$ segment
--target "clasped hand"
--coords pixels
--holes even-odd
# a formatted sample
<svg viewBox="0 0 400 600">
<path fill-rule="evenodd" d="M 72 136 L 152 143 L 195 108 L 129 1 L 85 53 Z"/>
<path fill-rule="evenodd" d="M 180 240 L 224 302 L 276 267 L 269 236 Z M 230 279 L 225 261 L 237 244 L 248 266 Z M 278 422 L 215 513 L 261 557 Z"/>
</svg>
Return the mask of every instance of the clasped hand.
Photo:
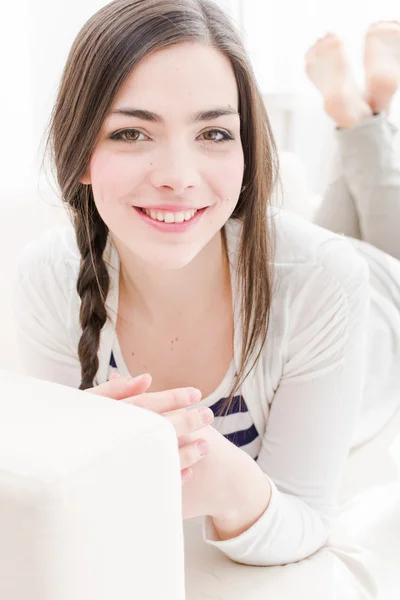
<svg viewBox="0 0 400 600">
<path fill-rule="evenodd" d="M 220 517 L 227 509 L 226 502 L 231 498 L 229 473 L 234 473 L 228 466 L 232 464 L 232 454 L 240 450 L 210 426 L 214 418 L 213 412 L 206 407 L 190 410 L 186 410 L 201 400 L 200 390 L 193 388 L 180 388 L 158 392 L 145 392 L 151 386 L 151 376 L 146 374 L 129 380 L 118 376 L 103 384 L 87 390 L 87 392 L 125 402 L 160 414 L 171 422 L 177 434 L 180 459 L 183 490 L 183 518 L 205 515 Z"/>
</svg>

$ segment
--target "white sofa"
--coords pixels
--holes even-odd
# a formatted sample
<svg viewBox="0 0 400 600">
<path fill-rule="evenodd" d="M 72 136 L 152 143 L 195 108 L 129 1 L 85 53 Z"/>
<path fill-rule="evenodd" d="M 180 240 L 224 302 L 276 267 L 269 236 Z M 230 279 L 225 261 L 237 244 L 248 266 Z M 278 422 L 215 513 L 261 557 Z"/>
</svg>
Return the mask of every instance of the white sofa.
<svg viewBox="0 0 400 600">
<path fill-rule="evenodd" d="M 63 387 L 21 377 L 11 313 L 13 280 L 17 253 L 22 246 L 48 228 L 65 221 L 65 215 L 49 192 L 40 194 L 28 191 L 0 192 L 0 258 L 2 281 L 0 300 L 1 337 L 0 358 L 0 474 L 0 600 L 109 600 L 113 599 L 170 600 L 260 600 L 276 598 L 280 600 L 398 600 L 400 588 L 400 413 L 395 417 L 375 439 L 351 451 L 342 481 L 340 514 L 326 546 L 305 561 L 280 567 L 259 568 L 235 564 L 201 541 L 201 519 L 180 522 L 180 490 L 175 434 L 161 416 Z M 282 155 L 285 206 L 310 219 L 318 201 L 308 193 L 303 166 L 295 156 Z"/>
</svg>

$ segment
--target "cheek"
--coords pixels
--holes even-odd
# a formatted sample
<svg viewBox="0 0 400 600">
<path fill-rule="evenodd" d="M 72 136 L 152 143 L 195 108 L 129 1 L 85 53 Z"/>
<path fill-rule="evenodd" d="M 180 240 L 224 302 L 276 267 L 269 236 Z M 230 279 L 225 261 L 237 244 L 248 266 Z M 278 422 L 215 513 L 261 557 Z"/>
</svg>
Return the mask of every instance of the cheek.
<svg viewBox="0 0 400 600">
<path fill-rule="evenodd" d="M 131 192 L 139 184 L 141 169 L 132 168 L 132 158 L 126 153 L 113 153 L 102 151 L 98 151 L 92 157 L 90 167 L 91 178 L 93 191 L 96 201 L 105 203 L 117 200 L 122 198 Z"/>
<path fill-rule="evenodd" d="M 244 160 L 243 153 L 238 154 L 238 156 L 230 157 L 227 161 L 222 161 L 218 164 L 218 168 L 213 170 L 213 186 L 214 190 L 220 198 L 234 202 L 238 200 L 242 185 L 244 170 Z"/>
</svg>

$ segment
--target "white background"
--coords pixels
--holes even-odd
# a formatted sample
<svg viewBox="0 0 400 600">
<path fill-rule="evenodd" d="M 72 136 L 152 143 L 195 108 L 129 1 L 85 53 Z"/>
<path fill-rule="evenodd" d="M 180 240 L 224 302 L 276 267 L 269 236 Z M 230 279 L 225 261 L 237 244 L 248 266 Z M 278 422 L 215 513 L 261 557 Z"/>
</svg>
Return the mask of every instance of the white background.
<svg viewBox="0 0 400 600">
<path fill-rule="evenodd" d="M 280 147 L 295 150 L 306 163 L 313 187 L 318 186 L 318 159 L 330 125 L 323 117 L 320 101 L 304 74 L 304 53 L 317 37 L 331 30 L 340 34 L 344 39 L 358 79 L 362 83 L 361 61 L 363 36 L 368 24 L 379 19 L 400 19 L 400 0 L 236 0 L 218 0 L 219 4 L 230 12 L 243 31 L 245 43 L 256 71 L 258 81 L 268 103 L 269 99 L 276 100 L 276 94 L 282 94 L 282 108 L 287 103 L 295 108 L 290 120 L 290 131 L 285 131 L 271 108 L 273 123 Z M 0 113 L 2 119 L 0 153 L 1 189 L 33 188 L 37 186 L 43 149 L 41 145 L 50 114 L 60 75 L 71 45 L 80 28 L 93 13 L 108 2 L 100 0 L 21 0 L 16 3 L 3 1 L 0 11 Z"/>
</svg>

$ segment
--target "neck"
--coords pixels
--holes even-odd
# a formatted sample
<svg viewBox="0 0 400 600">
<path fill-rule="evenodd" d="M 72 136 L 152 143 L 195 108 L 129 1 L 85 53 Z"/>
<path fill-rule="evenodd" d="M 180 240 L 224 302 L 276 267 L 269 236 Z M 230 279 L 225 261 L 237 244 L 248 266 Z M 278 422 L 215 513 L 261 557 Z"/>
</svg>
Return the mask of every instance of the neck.
<svg viewBox="0 0 400 600">
<path fill-rule="evenodd" d="M 114 244 L 120 257 L 120 297 L 124 299 L 120 304 L 120 308 L 125 307 L 128 311 L 133 308 L 151 322 L 164 321 L 168 319 L 183 318 L 186 314 L 190 318 L 211 310 L 216 301 L 224 297 L 226 293 L 230 288 L 230 275 L 225 242 L 220 231 L 195 258 L 187 265 L 180 269 L 167 271 L 150 265 L 134 257 L 127 247 L 114 240 Z"/>
</svg>

